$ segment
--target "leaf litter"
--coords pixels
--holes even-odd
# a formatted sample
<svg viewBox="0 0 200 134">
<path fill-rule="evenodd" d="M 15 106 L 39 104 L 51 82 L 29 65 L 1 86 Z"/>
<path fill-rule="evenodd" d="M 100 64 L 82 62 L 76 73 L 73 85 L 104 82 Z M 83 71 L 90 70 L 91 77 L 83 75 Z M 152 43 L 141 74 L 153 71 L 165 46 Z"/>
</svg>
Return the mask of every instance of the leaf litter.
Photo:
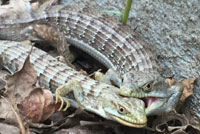
<svg viewBox="0 0 200 134">
<path fill-rule="evenodd" d="M 54 104 L 52 93 L 48 90 L 38 87 L 33 87 L 36 86 L 37 77 L 33 66 L 30 62 L 28 56 L 21 70 L 12 75 L 8 76 L 5 81 L 0 78 L 0 95 L 4 95 L 0 99 L 0 119 L 5 119 L 5 122 L 15 122 L 19 122 L 25 126 L 32 123 L 33 126 L 39 128 L 45 127 L 48 128 L 49 126 L 54 127 L 55 124 L 46 126 L 40 123 L 41 122 L 47 119 L 56 111 L 59 106 Z M 134 132 L 140 134 L 154 134 L 158 133 L 173 134 L 186 134 L 184 133 L 192 134 L 196 134 L 200 133 L 200 126 L 190 125 L 192 115 L 186 116 L 175 111 L 175 110 L 168 113 L 165 113 L 161 116 L 157 116 L 157 118 L 153 119 L 152 128 L 156 130 L 151 131 L 140 129 L 129 128 L 121 126 L 116 130 L 106 128 L 99 125 L 96 126 L 95 123 L 91 123 L 91 125 L 85 125 L 72 127 L 69 129 L 65 129 L 58 132 L 59 133 L 65 132 L 66 133 L 77 133 L 81 134 L 98 133 L 130 133 Z M 180 84 L 184 86 L 183 94 L 180 100 L 181 103 L 179 107 L 181 107 L 186 99 L 193 94 L 193 85 L 195 78 L 187 79 L 180 82 L 176 82 L 172 79 L 168 79 L 169 85 Z M 77 112 L 64 118 L 62 123 L 61 126 L 74 124 L 73 123 L 80 120 L 76 118 Z M 87 117 L 92 114 L 85 113 L 82 115 Z M 6 90 L 7 91 L 3 94 L 2 90 Z M 16 120 L 16 117 L 20 117 L 21 118 Z M 56 119 L 61 116 L 60 113 Z M 56 130 L 60 127 L 55 127 Z M 118 126 L 120 125 L 116 125 L 114 122 L 114 125 Z M 23 128 L 19 129 L 22 131 Z M 95 116 L 91 118 L 96 118 Z M 80 113 L 83 113 L 78 110 Z"/>
<path fill-rule="evenodd" d="M 188 78 L 190 79 L 185 79 L 179 82 L 177 82 L 172 79 L 166 79 L 166 82 L 169 86 L 174 85 L 181 84 L 184 88 L 183 93 L 180 99 L 178 106 L 174 110 L 167 113 L 162 114 L 162 116 L 159 116 L 154 120 L 152 128 L 154 128 L 156 132 L 156 133 L 160 134 L 164 133 L 165 134 L 199 134 L 200 132 L 200 127 L 197 125 L 191 124 L 190 122 L 195 118 L 191 118 L 192 115 L 188 116 L 187 115 L 178 113 L 179 112 L 181 107 L 184 107 L 185 102 L 189 96 L 193 95 L 193 90 L 194 86 L 195 78 Z M 184 110 L 188 111 L 190 110 L 186 109 Z"/>
<path fill-rule="evenodd" d="M 33 126 L 37 128 L 46 128 L 50 127 L 56 130 L 64 126 L 70 127 L 70 129 L 64 130 L 61 130 L 67 132 L 79 132 L 83 129 L 82 133 L 89 133 L 94 132 L 92 128 L 99 127 L 102 125 L 98 125 L 94 122 L 89 125 L 78 125 L 81 119 L 78 117 L 76 112 L 69 116 L 65 116 L 60 120 L 56 121 L 59 122 L 57 127 L 55 122 L 49 124 L 51 125 L 46 125 L 41 122 L 49 118 L 59 108 L 59 104 L 56 105 L 54 102 L 52 93 L 48 90 L 38 87 L 36 82 L 37 80 L 37 76 L 33 66 L 29 61 L 30 56 L 28 56 L 21 70 L 18 71 L 12 75 L 6 77 L 5 81 L 0 81 L 1 86 L 1 82 L 6 91 L 6 94 L 3 95 L 5 99 L 1 98 L 0 107 L 1 111 L 0 112 L 0 118 L 5 120 L 5 122 L 18 122 L 22 122 L 25 127 L 29 125 Z M 190 119 L 185 116 L 185 115 L 177 113 L 176 111 L 171 111 L 173 112 L 163 114 L 162 116 L 159 116 L 155 119 L 153 119 L 152 129 L 150 129 L 154 131 L 146 130 L 150 134 L 160 133 L 173 134 L 183 133 L 194 132 L 200 132 L 196 126 L 190 124 L 189 121 Z M 183 98 L 182 96 L 181 102 L 183 102 L 188 96 L 192 94 L 193 84 L 195 79 L 193 78 L 191 79 L 186 79 L 180 82 L 176 82 L 171 79 L 167 79 L 166 81 L 170 86 L 176 84 L 182 84 L 184 87 Z M 116 131 L 113 130 L 109 132 L 118 133 L 123 133 L 130 132 L 127 128 L 124 132 L 123 130 L 124 126 L 122 126 Z M 94 129 L 96 133 L 101 132 L 106 133 L 107 128 L 103 127 L 102 126 L 102 130 Z M 145 134 L 144 129 L 141 129 L 137 132 L 140 134 Z M 19 116 L 21 121 L 16 120 L 16 112 Z M 97 117 L 93 117 L 93 119 L 102 119 Z M 89 118 L 88 114 L 82 114 Z M 133 128 L 131 128 L 130 131 L 136 130 Z M 114 128 L 118 128 L 117 124 Z M 12 110 L 14 107 L 14 111 Z M 75 125 L 75 127 L 71 126 Z M 5 101 L 6 100 L 10 101 Z"/>
<path fill-rule="evenodd" d="M 27 124 L 31 125 L 37 128 L 51 127 L 55 129 L 59 129 L 59 128 L 67 125 L 71 129 L 62 130 L 60 131 L 71 132 L 75 132 L 88 133 L 95 132 L 91 129 L 101 125 L 97 125 L 94 122 L 89 125 L 78 125 L 80 120 L 80 119 L 76 117 L 77 113 L 72 114 L 69 116 L 61 118 L 64 120 L 57 128 L 54 123 L 46 126 L 40 123 L 40 122 L 44 121 L 50 117 L 59 107 L 59 105 L 55 105 L 52 93 L 48 90 L 38 87 L 34 87 L 36 86 L 37 76 L 34 69 L 34 66 L 30 63 L 29 56 L 28 56 L 21 70 L 18 71 L 12 75 L 6 77 L 5 81 L 0 81 L 0 86 L 2 82 L 5 87 L 6 91 L 6 95 L 3 97 L 10 101 L 8 106 L 8 102 L 1 98 L 0 109 L 1 109 L 0 114 L 0 118 L 5 119 L 5 122 L 19 122 L 14 115 L 12 108 L 12 105 L 19 117 L 24 126 L 27 126 Z M 146 132 L 150 133 L 158 133 L 175 134 L 193 132 L 200 132 L 196 126 L 189 124 L 189 120 L 184 114 L 180 114 L 175 111 L 171 111 L 171 112 L 163 114 L 162 116 L 158 116 L 153 122 L 152 128 L 155 130 L 153 131 Z M 182 103 L 192 92 L 193 84 L 195 79 L 186 79 L 180 82 L 176 82 L 171 79 L 165 80 L 170 86 L 176 84 L 182 84 L 184 87 L 184 92 L 181 101 Z M 96 133 L 100 132 L 105 133 L 106 129 L 103 126 L 103 129 L 99 130 L 96 128 Z M 112 130 L 114 134 L 117 133 L 122 132 L 123 129 L 118 129 L 117 132 Z M 142 128 L 138 133 L 143 134 Z M 86 114 L 82 114 L 86 117 L 91 114 Z M 74 123 L 75 127 L 70 126 Z M 91 118 L 96 118 L 95 116 Z M 127 129 L 125 132 L 129 130 Z M 100 130 L 104 130 L 103 132 Z"/>
<path fill-rule="evenodd" d="M 33 66 L 30 62 L 29 57 L 29 55 L 26 59 L 22 69 L 11 75 L 6 76 L 5 81 L 6 81 L 5 86 L 5 92 L 3 97 L 1 97 L 0 104 L 0 118 L 5 120 L 4 121 L 4 122 L 11 123 L 19 123 L 19 121 L 17 118 L 16 120 L 15 111 L 19 116 L 23 123 L 23 125 L 26 125 L 29 121 L 35 123 L 41 122 L 47 119 L 56 111 L 59 106 L 59 104 L 55 104 L 54 102 L 52 93 L 49 90 L 38 87 L 34 87 L 34 84 L 35 86 L 37 80 L 37 76 Z M 13 108 L 14 110 L 15 112 L 13 112 Z"/>
</svg>

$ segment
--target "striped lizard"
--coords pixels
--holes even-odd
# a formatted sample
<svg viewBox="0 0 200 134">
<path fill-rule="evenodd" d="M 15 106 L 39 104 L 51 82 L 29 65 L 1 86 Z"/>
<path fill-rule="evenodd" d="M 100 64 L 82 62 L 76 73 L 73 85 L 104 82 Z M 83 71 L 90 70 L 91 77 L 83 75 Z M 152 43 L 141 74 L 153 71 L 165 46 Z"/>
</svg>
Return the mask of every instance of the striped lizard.
<svg viewBox="0 0 200 134">
<path fill-rule="evenodd" d="M 69 91 L 73 91 L 74 98 L 70 98 L 72 101 L 71 105 L 75 107 L 80 107 L 86 110 L 97 114 L 107 119 L 115 121 L 123 125 L 131 127 L 135 127 L 140 128 L 145 126 L 147 121 L 144 102 L 142 100 L 135 98 L 129 98 L 118 95 L 119 89 L 113 86 L 103 83 L 94 80 L 86 76 L 81 73 L 76 71 L 63 63 L 59 62 L 54 58 L 43 51 L 39 49 L 34 47 L 32 50 L 30 57 L 30 60 L 33 65 L 38 77 L 39 85 L 51 89 L 52 92 L 57 92 L 56 89 L 64 84 L 64 85 Z M 3 60 L 3 66 L 12 72 L 19 70 L 22 66 L 31 49 L 31 46 L 23 43 L 8 41 L 0 41 L 0 54 Z M 60 95 L 64 96 L 63 92 L 59 92 L 55 95 Z"/>
<path fill-rule="evenodd" d="M 51 27 L 56 27 L 62 33 L 63 33 L 69 43 L 78 48 L 79 48 L 89 54 L 107 67 L 117 71 L 121 77 L 116 78 L 119 82 L 118 86 L 122 89 L 118 92 L 122 95 L 141 98 L 145 98 L 147 106 L 147 110 L 146 111 L 147 115 L 158 114 L 171 109 L 175 106 L 182 92 L 182 87 L 169 87 L 164 83 L 164 79 L 157 73 L 155 63 L 151 54 L 147 50 L 142 42 L 132 35 L 130 31 L 127 27 L 123 26 L 115 20 L 107 15 L 86 7 L 80 8 L 82 7 L 57 5 L 58 6 L 53 6 L 47 10 L 37 10 L 33 12 L 27 12 L 5 15 L 0 16 L 0 39 L 16 40 L 17 41 L 25 40 L 30 34 L 35 24 L 38 26 L 45 24 Z M 161 82 L 163 86 L 159 86 Z M 42 27 L 38 28 L 42 30 Z M 37 31 L 38 34 L 41 31 Z M 45 40 L 49 40 L 46 37 Z"/>
</svg>

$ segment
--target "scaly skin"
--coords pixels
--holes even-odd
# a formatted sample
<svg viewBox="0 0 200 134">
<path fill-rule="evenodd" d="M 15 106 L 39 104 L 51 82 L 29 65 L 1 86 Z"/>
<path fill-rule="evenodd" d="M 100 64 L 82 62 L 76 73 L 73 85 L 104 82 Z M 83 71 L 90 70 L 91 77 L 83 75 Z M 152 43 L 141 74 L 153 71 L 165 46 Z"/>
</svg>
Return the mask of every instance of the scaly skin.
<svg viewBox="0 0 200 134">
<path fill-rule="evenodd" d="M 149 51 L 145 47 L 143 42 L 132 35 L 129 28 L 119 23 L 111 17 L 96 10 L 84 7 L 57 5 L 42 11 L 38 9 L 38 10 L 31 12 L 18 12 L 10 14 L 0 15 L 0 39 L 12 40 L 17 41 L 22 41 L 26 39 L 30 36 L 28 32 L 24 34 L 22 34 L 32 28 L 30 27 L 35 24 L 45 24 L 51 27 L 54 27 L 64 34 L 69 43 L 78 48 L 84 51 L 99 61 L 108 68 L 116 70 L 121 74 L 123 74 L 131 70 L 150 71 L 154 70 L 156 66 L 154 62 L 153 57 Z M 45 34 L 48 30 L 44 32 L 40 27 L 42 33 Z M 44 39 L 48 41 L 48 37 Z M 51 38 L 55 38 L 52 35 Z M 38 34 L 40 31 L 37 31 Z"/>
<path fill-rule="evenodd" d="M 173 109 L 177 104 L 182 94 L 183 88 L 181 85 L 168 86 L 165 82 L 165 80 L 156 72 L 149 72 L 149 73 L 138 71 L 132 71 L 131 73 L 127 73 L 120 78 L 119 73 L 117 76 L 117 73 L 112 70 L 108 70 L 106 74 L 104 76 L 103 74 L 99 72 L 95 73 L 95 79 L 108 84 L 113 84 L 121 88 L 119 94 L 123 96 L 139 98 L 143 98 L 146 104 L 146 108 L 145 110 L 147 115 L 159 115 L 163 113 L 163 112 L 167 112 Z"/>
<path fill-rule="evenodd" d="M 94 97 L 90 97 L 92 94 L 93 96 L 92 91 L 90 91 L 90 95 L 86 96 L 85 97 L 86 92 L 81 85 L 77 80 L 70 80 L 68 82 L 56 89 L 56 95 L 59 99 L 60 98 L 65 95 L 72 91 L 75 98 L 75 99 L 81 108 L 85 109 L 98 114 L 104 117 L 105 118 L 119 122 L 124 125 L 132 127 L 137 127 L 139 128 L 144 127 L 144 124 L 138 123 L 138 120 L 134 117 L 137 115 L 141 116 L 140 112 L 144 113 L 144 103 L 133 98 L 125 98 L 120 96 L 112 89 L 111 88 L 107 89 L 102 89 L 101 93 L 97 96 L 94 90 Z M 91 108 L 92 105 L 95 105 L 96 108 Z M 125 104 L 125 101 L 129 101 L 127 102 Z M 138 106 L 141 105 L 143 106 Z M 138 107 L 139 109 L 136 108 Z M 140 109 L 142 108 L 143 110 Z"/>
<path fill-rule="evenodd" d="M 175 107 L 182 93 L 182 87 L 178 86 L 176 86 L 168 87 L 163 78 L 155 71 L 148 72 L 136 71 L 130 71 L 124 74 L 121 78 L 119 73 L 116 72 L 111 69 L 109 69 L 105 75 L 99 73 L 99 77 L 97 73 L 95 75 L 96 79 L 108 84 L 113 84 L 118 87 L 120 87 L 120 95 L 139 98 L 144 98 L 145 96 L 146 105 L 147 103 L 146 114 L 149 115 L 158 115 L 171 110 Z M 51 41 L 56 37 L 58 36 L 54 42 L 58 44 L 64 43 L 62 33 L 56 32 L 55 33 L 56 29 L 50 27 L 43 24 L 43 25 L 36 24 L 26 28 L 22 33 L 27 34 L 32 37 L 39 37 L 43 39 L 47 39 Z M 68 52 L 70 50 L 66 49 L 62 49 Z M 51 36 L 50 38 L 51 35 L 55 37 L 53 38 Z M 150 88 L 146 88 L 148 87 L 149 84 Z M 50 33 L 54 33 L 54 35 L 53 35 Z M 52 32 L 47 32 L 47 31 L 51 31 Z M 65 45 L 60 45 L 63 46 L 67 46 Z M 62 52 L 60 53 L 64 53 L 66 52 Z M 154 99 L 151 98 L 154 97 Z M 102 78 L 97 78 L 100 77 Z"/>
<path fill-rule="evenodd" d="M 133 36 L 127 27 L 123 26 L 115 20 L 107 15 L 101 13 L 92 9 L 86 7 L 66 6 L 54 6 L 46 10 L 38 10 L 30 13 L 28 12 L 4 15 L 0 16 L 0 39 L 19 40 L 17 41 L 26 39 L 32 35 L 31 30 L 36 26 L 42 26 L 35 31 L 37 35 L 42 36 L 47 34 L 48 36 L 40 37 L 45 40 L 54 41 L 54 36 L 49 36 L 52 34 L 48 34 L 48 30 L 42 30 L 44 25 L 48 25 L 50 29 L 59 29 L 53 31 L 59 31 L 64 34 L 59 34 L 55 37 L 60 37 L 59 35 L 64 35 L 69 42 L 76 47 L 81 49 L 92 56 L 103 64 L 107 67 L 117 71 L 121 75 L 128 75 L 132 73 L 132 70 L 138 70 L 137 73 L 143 83 L 137 84 L 137 79 L 130 80 L 133 83 L 125 84 L 128 78 L 124 78 L 123 82 L 120 82 L 122 78 L 113 78 L 118 80 L 117 84 L 121 89 L 121 94 L 125 96 L 141 97 L 143 96 L 160 97 L 159 94 L 162 94 L 162 99 L 176 99 L 173 101 L 177 103 L 179 95 L 174 98 L 170 97 L 174 95 L 163 94 L 166 89 L 158 88 L 161 90 L 157 90 L 157 88 L 151 88 L 151 92 L 148 93 L 141 87 L 153 79 L 155 82 L 161 77 L 154 74 L 154 73 L 158 73 L 153 69 L 157 67 L 150 52 L 145 48 L 145 44 Z M 159 110 L 159 112 L 164 112 L 169 107 L 164 107 L 163 111 Z M 155 111 L 154 109 L 160 109 L 160 104 L 158 106 L 151 110 Z M 152 73 L 152 78 L 147 76 Z M 131 94 L 125 90 L 131 90 Z M 39 25 L 39 24 L 43 24 L 43 26 Z M 143 73 L 140 75 L 140 71 Z"/>
<path fill-rule="evenodd" d="M 146 110 L 145 110 L 147 115 L 159 115 L 163 113 L 164 112 L 168 112 L 175 108 L 182 94 L 183 90 L 183 86 L 181 85 L 177 85 L 169 86 L 169 85 L 165 83 L 165 79 L 164 79 L 156 72 L 149 72 L 148 74 L 140 71 L 133 71 L 132 73 L 124 75 L 123 77 L 123 81 L 120 87 L 120 93 L 118 94 L 125 96 L 141 98 L 144 98 L 146 105 Z"/>
<path fill-rule="evenodd" d="M 53 92 L 55 92 L 55 89 L 59 87 L 59 89 L 56 93 L 57 97 L 63 96 L 72 90 L 76 99 L 71 98 L 71 105 L 75 107 L 81 107 L 86 110 L 97 114 L 107 119 L 112 120 L 127 126 L 132 127 L 136 127 L 140 128 L 146 126 L 147 119 L 145 114 L 144 103 L 142 100 L 134 98 L 128 98 L 118 95 L 119 89 L 113 86 L 93 80 L 79 72 L 76 71 L 62 63 L 57 61 L 56 59 L 44 52 L 34 47 L 31 53 L 30 58 L 30 62 L 33 64 L 38 77 L 39 84 L 43 87 L 48 88 Z M 8 69 L 12 72 L 19 70 L 22 66 L 26 58 L 30 51 L 31 47 L 29 45 L 17 42 L 5 41 L 0 41 L 0 54 L 3 59 L 3 66 Z"/>
</svg>

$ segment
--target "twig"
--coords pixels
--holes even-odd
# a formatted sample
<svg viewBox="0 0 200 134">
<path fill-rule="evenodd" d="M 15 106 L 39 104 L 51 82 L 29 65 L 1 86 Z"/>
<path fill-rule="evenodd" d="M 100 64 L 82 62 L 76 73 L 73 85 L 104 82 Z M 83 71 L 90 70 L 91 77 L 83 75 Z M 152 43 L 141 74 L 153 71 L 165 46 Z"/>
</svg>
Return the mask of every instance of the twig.
<svg viewBox="0 0 200 134">
<path fill-rule="evenodd" d="M 20 132 L 20 134 L 27 134 L 24 126 L 20 117 L 18 113 L 15 109 L 13 105 L 9 100 L 2 96 L 3 99 L 9 104 L 10 104 L 12 110 L 15 116 L 17 122 L 19 126 Z"/>
</svg>

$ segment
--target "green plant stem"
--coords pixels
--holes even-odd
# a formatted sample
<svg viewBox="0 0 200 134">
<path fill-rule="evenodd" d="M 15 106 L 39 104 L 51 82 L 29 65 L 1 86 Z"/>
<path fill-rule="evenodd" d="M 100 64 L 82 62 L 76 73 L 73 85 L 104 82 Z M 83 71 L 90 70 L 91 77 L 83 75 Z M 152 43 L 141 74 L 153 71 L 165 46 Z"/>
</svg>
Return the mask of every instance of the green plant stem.
<svg viewBox="0 0 200 134">
<path fill-rule="evenodd" d="M 126 25 L 129 13 L 131 7 L 132 1 L 133 0 L 127 0 L 125 8 L 122 16 L 121 17 L 121 21 L 123 25 Z"/>
</svg>

